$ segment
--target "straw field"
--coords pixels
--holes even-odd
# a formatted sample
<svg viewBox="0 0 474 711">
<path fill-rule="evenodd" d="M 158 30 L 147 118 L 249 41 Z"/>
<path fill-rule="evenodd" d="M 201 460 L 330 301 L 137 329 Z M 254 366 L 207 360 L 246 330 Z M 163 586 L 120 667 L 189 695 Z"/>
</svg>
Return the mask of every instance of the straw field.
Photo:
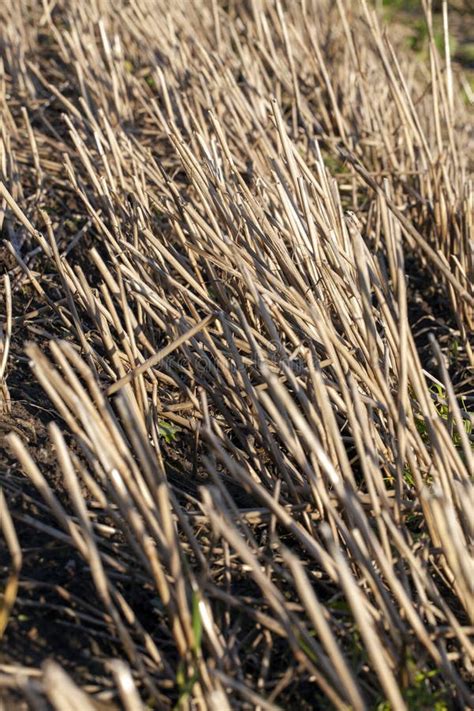
<svg viewBox="0 0 474 711">
<path fill-rule="evenodd" d="M 5 0 L 0 7 L 0 707 L 64 711 L 175 709 L 206 711 L 300 709 L 448 710 L 473 708 L 474 642 L 474 296 L 473 85 L 468 62 L 458 62 L 454 46 L 465 47 L 470 3 L 411 3 L 404 15 L 361 0 Z M 413 46 L 410 11 L 423 28 Z"/>
</svg>

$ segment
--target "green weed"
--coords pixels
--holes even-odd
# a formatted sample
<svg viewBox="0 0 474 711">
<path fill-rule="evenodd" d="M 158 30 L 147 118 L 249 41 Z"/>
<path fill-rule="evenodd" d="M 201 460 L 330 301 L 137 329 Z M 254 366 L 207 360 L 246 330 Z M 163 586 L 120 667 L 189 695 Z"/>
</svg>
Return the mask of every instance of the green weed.
<svg viewBox="0 0 474 711">
<path fill-rule="evenodd" d="M 160 436 L 164 439 L 167 444 L 173 444 L 177 439 L 180 429 L 168 421 L 164 420 L 159 420 L 159 432 Z"/>
<path fill-rule="evenodd" d="M 429 670 L 416 670 L 415 661 L 410 658 L 407 662 L 407 666 L 411 677 L 410 684 L 403 694 L 409 710 L 412 711 L 448 711 L 448 706 L 443 697 L 445 692 L 440 689 L 432 689 L 431 682 L 439 673 L 439 669 Z M 389 701 L 383 701 L 376 706 L 376 711 L 395 711 Z"/>
</svg>

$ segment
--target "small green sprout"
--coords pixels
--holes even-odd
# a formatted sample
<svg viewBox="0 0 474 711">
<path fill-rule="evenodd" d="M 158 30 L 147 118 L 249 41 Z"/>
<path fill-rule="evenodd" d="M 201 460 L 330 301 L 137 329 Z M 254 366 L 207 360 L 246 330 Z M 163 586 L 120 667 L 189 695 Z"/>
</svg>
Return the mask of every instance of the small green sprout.
<svg viewBox="0 0 474 711">
<path fill-rule="evenodd" d="M 179 431 L 181 430 L 171 423 L 167 421 L 163 420 L 159 420 L 159 432 L 160 436 L 164 439 L 167 444 L 171 444 L 176 442 Z"/>
</svg>

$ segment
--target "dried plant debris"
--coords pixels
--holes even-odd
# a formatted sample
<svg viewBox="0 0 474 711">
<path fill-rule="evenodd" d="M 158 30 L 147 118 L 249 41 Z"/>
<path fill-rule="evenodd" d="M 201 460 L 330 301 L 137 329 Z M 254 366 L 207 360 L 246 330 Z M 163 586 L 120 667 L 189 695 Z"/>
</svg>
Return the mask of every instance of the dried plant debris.
<svg viewBox="0 0 474 711">
<path fill-rule="evenodd" d="M 6 708 L 58 709 L 356 709 L 472 709 L 474 606 L 473 514 L 474 308 L 473 183 L 469 171 L 473 150 L 472 117 L 464 97 L 462 70 L 435 35 L 430 3 L 424 1 L 425 53 L 412 52 L 400 24 L 392 25 L 365 0 L 117 0 L 0 2 L 0 218 L 2 272 L 0 302 L 0 569 L 0 699 Z M 450 15 L 444 6 L 437 22 L 448 39 Z"/>
</svg>

